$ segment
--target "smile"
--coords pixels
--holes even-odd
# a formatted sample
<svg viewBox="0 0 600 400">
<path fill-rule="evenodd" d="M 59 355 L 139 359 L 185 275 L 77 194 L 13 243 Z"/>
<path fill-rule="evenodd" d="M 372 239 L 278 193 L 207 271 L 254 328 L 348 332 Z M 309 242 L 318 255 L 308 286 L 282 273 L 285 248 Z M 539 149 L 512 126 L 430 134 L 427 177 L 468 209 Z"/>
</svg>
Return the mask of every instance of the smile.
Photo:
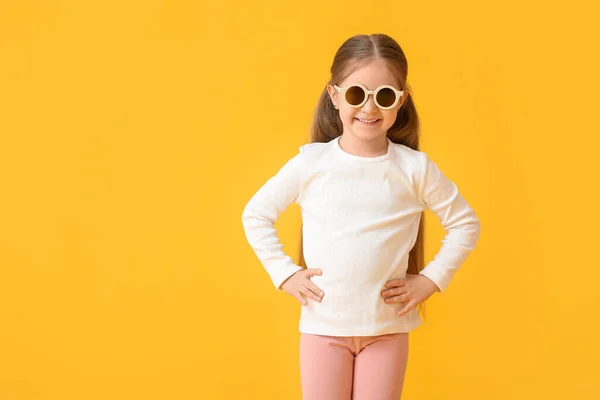
<svg viewBox="0 0 600 400">
<path fill-rule="evenodd" d="M 370 120 L 366 120 L 358 118 L 355 119 L 359 121 L 360 122 L 366 124 L 374 124 L 378 122 L 380 120 L 378 119 Z"/>
</svg>

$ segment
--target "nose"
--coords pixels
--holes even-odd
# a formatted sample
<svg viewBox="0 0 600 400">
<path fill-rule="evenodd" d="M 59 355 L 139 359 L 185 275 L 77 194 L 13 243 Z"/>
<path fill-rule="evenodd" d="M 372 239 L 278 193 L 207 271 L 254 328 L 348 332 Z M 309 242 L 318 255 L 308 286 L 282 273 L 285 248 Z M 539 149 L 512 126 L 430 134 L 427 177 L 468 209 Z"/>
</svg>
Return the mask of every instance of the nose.
<svg viewBox="0 0 600 400">
<path fill-rule="evenodd" d="M 367 112 L 370 113 L 376 111 L 378 107 L 376 105 L 374 101 L 374 96 L 371 94 L 369 94 L 367 98 L 367 99 L 366 103 L 362 106 L 362 110 L 367 113 Z"/>
</svg>

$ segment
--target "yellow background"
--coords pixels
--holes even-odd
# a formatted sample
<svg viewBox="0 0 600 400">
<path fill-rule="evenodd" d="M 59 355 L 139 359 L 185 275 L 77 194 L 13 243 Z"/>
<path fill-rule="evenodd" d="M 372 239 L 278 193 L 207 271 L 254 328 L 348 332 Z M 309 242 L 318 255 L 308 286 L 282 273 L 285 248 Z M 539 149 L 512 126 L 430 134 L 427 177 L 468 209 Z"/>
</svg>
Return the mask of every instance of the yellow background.
<svg viewBox="0 0 600 400">
<path fill-rule="evenodd" d="M 426 324 L 410 334 L 410 357 L 403 399 L 599 399 L 598 366 L 600 362 L 598 227 L 600 223 L 598 185 L 598 14 L 591 2 L 503 1 L 372 2 L 360 1 L 46 1 L 2 0 L 0 8 L 0 399 L 301 399 L 297 352 L 299 303 L 274 287 L 244 238 L 240 215 L 251 194 L 306 142 L 310 119 L 337 47 L 352 34 L 385 32 L 398 40 L 409 59 L 409 79 L 422 123 L 422 148 L 459 187 L 482 221 L 481 240 L 446 292 L 428 300 Z M 277 223 L 286 251 L 295 255 L 300 223 L 299 209 L 293 204 Z M 426 261 L 438 251 L 444 233 L 433 213 L 427 212 Z"/>
</svg>

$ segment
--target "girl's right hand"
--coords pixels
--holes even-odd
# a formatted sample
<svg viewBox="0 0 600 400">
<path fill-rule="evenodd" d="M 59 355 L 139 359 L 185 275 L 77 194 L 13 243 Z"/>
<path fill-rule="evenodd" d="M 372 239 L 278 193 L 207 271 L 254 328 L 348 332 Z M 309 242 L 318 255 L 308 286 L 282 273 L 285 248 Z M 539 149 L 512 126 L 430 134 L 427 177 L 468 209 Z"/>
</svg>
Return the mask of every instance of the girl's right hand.
<svg viewBox="0 0 600 400">
<path fill-rule="evenodd" d="M 307 269 L 298 271 L 291 276 L 283 283 L 281 287 L 285 292 L 294 297 L 303 305 L 309 304 L 303 296 L 307 296 L 320 303 L 324 295 L 323 291 L 314 284 L 309 278 L 315 275 L 321 275 L 323 272 L 319 269 Z"/>
</svg>

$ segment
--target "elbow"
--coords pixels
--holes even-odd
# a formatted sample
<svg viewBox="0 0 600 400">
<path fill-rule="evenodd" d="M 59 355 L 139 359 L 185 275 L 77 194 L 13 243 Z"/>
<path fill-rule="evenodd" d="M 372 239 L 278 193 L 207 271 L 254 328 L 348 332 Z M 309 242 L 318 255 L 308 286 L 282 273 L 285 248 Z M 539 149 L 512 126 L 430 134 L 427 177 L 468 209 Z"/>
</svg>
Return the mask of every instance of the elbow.
<svg viewBox="0 0 600 400">
<path fill-rule="evenodd" d="M 245 207 L 241 215 L 242 223 L 245 227 L 254 226 L 260 223 L 260 224 L 264 223 L 275 224 L 275 219 L 270 216 L 268 212 L 258 207 L 254 207 L 250 201 Z"/>
<path fill-rule="evenodd" d="M 278 214 L 277 210 L 267 204 L 265 204 L 252 198 L 245 206 L 241 215 L 242 224 L 246 231 L 258 229 L 267 227 L 271 227 L 275 224 Z"/>
<path fill-rule="evenodd" d="M 462 223 L 451 227 L 446 231 L 450 232 L 455 231 L 461 237 L 460 241 L 463 242 L 464 247 L 473 248 L 477 242 L 480 236 L 481 232 L 481 223 L 479 219 L 473 214 L 467 219 L 463 219 Z"/>
<path fill-rule="evenodd" d="M 245 225 L 246 225 L 249 219 L 252 218 L 253 213 L 251 209 L 247 204 L 242 211 L 241 218 L 242 224 Z"/>
<path fill-rule="evenodd" d="M 473 244 L 475 244 L 478 240 L 481 234 L 481 222 L 479 218 L 475 217 L 472 223 L 471 235 Z"/>
<path fill-rule="evenodd" d="M 251 216 L 251 211 L 248 202 L 248 204 L 245 205 L 242 211 L 241 218 L 242 224 L 245 226 L 248 220 Z"/>
<path fill-rule="evenodd" d="M 476 215 L 474 211 L 471 211 L 470 216 L 467 220 L 466 225 L 470 228 L 468 228 L 472 235 L 478 237 L 480 233 L 481 227 L 481 222 L 477 215 Z"/>
</svg>

